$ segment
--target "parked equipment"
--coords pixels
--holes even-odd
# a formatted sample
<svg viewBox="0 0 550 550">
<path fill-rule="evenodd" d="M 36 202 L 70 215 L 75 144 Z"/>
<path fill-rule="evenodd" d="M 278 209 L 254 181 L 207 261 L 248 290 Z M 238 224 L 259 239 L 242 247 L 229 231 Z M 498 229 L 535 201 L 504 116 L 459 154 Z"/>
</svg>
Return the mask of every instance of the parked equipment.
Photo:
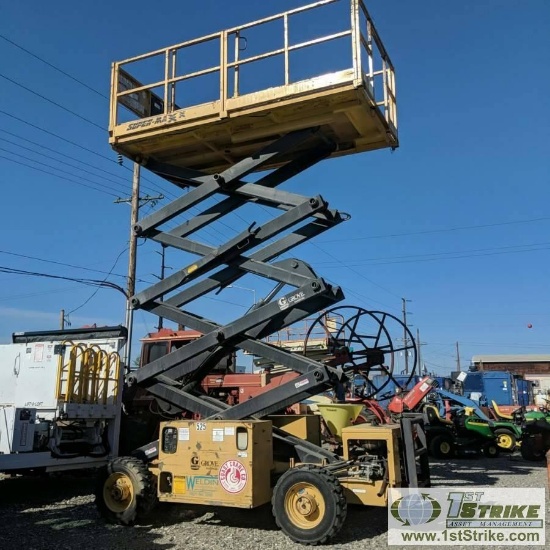
<svg viewBox="0 0 550 550">
<path fill-rule="evenodd" d="M 506 419 L 493 420 L 488 416 L 476 402 L 463 396 L 455 394 L 437 387 L 429 396 L 432 403 L 436 404 L 440 414 L 445 415 L 447 407 L 450 415 L 454 411 L 465 411 L 467 415 L 473 416 L 487 424 L 492 428 L 497 438 L 497 443 L 500 450 L 512 452 L 517 446 L 521 440 L 522 435 L 521 426 L 521 417 Z"/>
<path fill-rule="evenodd" d="M 499 450 L 495 428 L 488 421 L 472 416 L 467 416 L 464 411 L 457 411 L 452 421 L 440 416 L 437 407 L 432 405 L 426 405 L 424 409 L 427 420 L 427 431 L 428 447 L 432 455 L 438 458 L 449 458 L 455 455 L 468 454 L 483 454 L 491 459 L 499 456 Z"/>
<path fill-rule="evenodd" d="M 126 329 L 120 326 L 63 330 L 47 332 L 22 332 L 13 334 L 13 344 L 0 345 L 0 472 L 57 471 L 101 466 L 117 454 L 120 416 L 120 399 L 123 374 L 118 352 L 126 340 Z"/>
<path fill-rule="evenodd" d="M 550 451 L 550 423 L 545 419 L 539 418 L 524 422 L 521 450 L 521 454 L 524 459 L 534 461 L 544 460 L 547 452 Z"/>
</svg>

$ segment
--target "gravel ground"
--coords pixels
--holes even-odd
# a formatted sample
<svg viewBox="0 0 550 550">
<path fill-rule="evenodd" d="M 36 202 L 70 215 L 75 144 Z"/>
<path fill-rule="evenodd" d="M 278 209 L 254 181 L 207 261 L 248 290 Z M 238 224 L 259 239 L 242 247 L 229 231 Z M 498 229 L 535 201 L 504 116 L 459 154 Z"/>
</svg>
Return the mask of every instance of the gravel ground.
<svg viewBox="0 0 550 550">
<path fill-rule="evenodd" d="M 176 505 L 161 504 L 145 524 L 129 528 L 105 524 L 96 511 L 92 494 L 94 483 L 94 477 L 73 475 L 35 478 L 19 477 L 0 480 L 0 516 L 2 523 L 0 534 L 0 548 L 24 548 L 28 550 L 66 550 L 78 548 L 150 550 L 171 549 L 273 549 L 277 550 L 294 549 L 298 547 L 278 531 L 268 506 L 255 510 L 217 509 L 215 513 L 203 509 L 192 511 Z M 546 469 L 544 464 L 524 462 L 518 454 L 502 456 L 496 459 L 466 459 L 432 463 L 433 486 L 462 486 L 473 485 L 503 487 L 546 487 Z M 322 548 L 349 550 L 387 547 L 387 521 L 385 509 L 357 507 L 350 507 L 345 525 L 333 544 Z M 547 501 L 546 517 L 549 522 L 550 510 Z M 473 545 L 453 546 L 453 548 L 465 548 Z M 550 541 L 547 533 L 547 548 Z"/>
</svg>

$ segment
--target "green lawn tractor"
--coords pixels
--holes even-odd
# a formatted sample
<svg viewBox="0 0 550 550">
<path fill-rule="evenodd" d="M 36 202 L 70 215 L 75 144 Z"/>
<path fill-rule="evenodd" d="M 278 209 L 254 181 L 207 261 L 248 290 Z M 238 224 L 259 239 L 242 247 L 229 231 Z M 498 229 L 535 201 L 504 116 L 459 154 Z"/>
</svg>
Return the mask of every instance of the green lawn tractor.
<svg viewBox="0 0 550 550">
<path fill-rule="evenodd" d="M 495 458 L 499 455 L 499 448 L 494 427 L 490 421 L 473 416 L 467 416 L 464 410 L 457 410 L 453 420 L 448 420 L 440 416 L 437 406 L 426 404 L 424 410 L 427 432 L 428 449 L 431 455 L 437 458 L 450 458 L 454 456 L 479 455 L 483 453 L 486 457 Z"/>
</svg>

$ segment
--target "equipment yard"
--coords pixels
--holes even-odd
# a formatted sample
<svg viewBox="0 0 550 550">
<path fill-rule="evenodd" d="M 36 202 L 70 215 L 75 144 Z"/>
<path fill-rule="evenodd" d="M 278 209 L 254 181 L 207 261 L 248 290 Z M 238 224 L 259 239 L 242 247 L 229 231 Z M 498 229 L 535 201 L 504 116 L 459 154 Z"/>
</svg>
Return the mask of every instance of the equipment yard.
<svg viewBox="0 0 550 550">
<path fill-rule="evenodd" d="M 142 52 L 111 63 L 110 96 L 97 92 L 110 102 L 107 129 L 38 93 L 34 94 L 102 130 L 117 159 L 97 154 L 132 172 L 131 198 L 112 197 L 131 204 L 130 239 L 109 272 L 2 250 L 1 254 L 105 274 L 104 280 L 76 278 L 1 267 L 2 272 L 72 281 L 97 288 L 81 305 L 60 313 L 60 329 L 16 330 L 0 348 L 0 549 L 287 549 L 303 545 L 345 549 L 422 548 L 426 546 L 538 548 L 545 545 L 550 473 L 550 372 L 550 356 L 487 356 L 465 367 L 456 341 L 456 370 L 425 360 L 416 316 L 414 337 L 407 319 L 407 297 L 370 280 L 370 268 L 355 270 L 325 249 L 326 243 L 372 238 L 378 231 L 365 204 L 384 208 L 390 218 L 394 209 L 357 192 L 365 180 L 370 188 L 396 184 L 395 176 L 387 169 L 379 176 L 354 155 L 399 149 L 395 68 L 364 0 L 319 0 L 237 25 L 224 16 L 225 29 L 212 32 L 203 27 L 197 36 L 158 48 L 159 40 L 135 41 Z M 70 316 L 90 302 L 101 287 L 125 295 L 125 323 L 108 322 L 106 313 L 93 323 L 72 327 Z M 328 278 L 333 261 L 397 299 L 402 308 L 376 300 Z M 349 236 L 313 245 L 333 259 L 327 264 L 314 255 L 294 256 L 294 249 L 345 225 Z M 438 230 L 431 212 L 422 231 L 386 235 L 394 237 L 533 222 L 541 219 L 500 222 Z M 152 251 L 162 257 L 160 276 L 148 274 L 140 260 Z M 355 262 L 369 247 L 385 254 L 389 244 L 353 245 L 346 259 Z M 391 43 L 403 32 L 393 20 L 382 19 Z M 1 38 L 82 85 L 80 81 L 0 34 Z M 170 192 L 145 196 L 146 182 L 170 186 Z M 403 183 L 412 188 L 423 176 L 417 168 L 406 171 Z M 234 289 L 252 292 L 252 305 L 233 301 Z M 409 94 L 404 110 L 425 111 L 425 106 Z M 127 249 L 128 277 L 113 271 Z M 95 152 L 48 130 L 44 131 L 86 151 Z M 446 189 L 463 189 L 443 173 Z M 437 113 L 437 94 L 430 93 L 430 109 Z M 109 276 L 126 278 L 126 288 L 109 280 Z M 437 299 L 454 292 L 446 282 Z M 441 312 L 432 315 L 432 323 L 445 323 Z M 154 333 L 147 323 L 151 316 L 159 320 Z M 139 351 L 131 346 L 147 330 Z M 104 46 L 120 59 L 121 47 Z M 81 248 L 94 263 L 94 252 Z M 528 349 L 547 346 L 531 342 Z"/>
<path fill-rule="evenodd" d="M 148 520 L 132 529 L 106 524 L 98 515 L 93 500 L 94 482 L 91 477 L 66 476 L 54 478 L 8 478 L 0 482 L 0 511 L 4 524 L 11 527 L 3 532 L 3 547 L 24 546 L 30 550 L 71 549 L 92 544 L 97 548 L 145 550 L 192 548 L 196 550 L 217 548 L 232 549 L 254 548 L 283 550 L 297 547 L 277 528 L 269 505 L 254 511 L 224 508 L 218 508 L 215 513 L 165 503 L 156 509 Z M 518 453 L 493 459 L 462 459 L 431 462 L 432 485 L 452 487 L 481 486 L 520 488 L 533 488 L 546 486 L 546 469 L 544 463 L 525 462 Z M 322 548 L 346 549 L 385 548 L 387 544 L 387 513 L 386 508 L 349 506 L 346 526 L 332 542 Z M 547 501 L 546 520 L 550 519 L 550 508 Z M 468 548 L 470 543 L 452 548 Z M 421 548 L 414 545 L 402 548 Z"/>
</svg>

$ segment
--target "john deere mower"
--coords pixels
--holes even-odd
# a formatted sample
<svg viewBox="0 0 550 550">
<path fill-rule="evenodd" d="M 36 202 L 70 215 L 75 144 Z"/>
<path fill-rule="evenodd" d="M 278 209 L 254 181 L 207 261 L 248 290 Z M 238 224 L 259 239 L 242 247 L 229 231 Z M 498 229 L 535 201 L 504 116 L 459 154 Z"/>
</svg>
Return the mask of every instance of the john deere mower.
<svg viewBox="0 0 550 550">
<path fill-rule="evenodd" d="M 470 454 L 479 455 L 483 453 L 486 457 L 495 458 L 500 454 L 495 429 L 491 422 L 474 416 L 467 416 L 464 410 L 455 412 L 453 420 L 448 420 L 440 416 L 438 408 L 428 403 L 424 408 L 425 419 L 427 423 L 427 436 L 428 448 L 431 455 L 437 458 L 450 458 L 454 456 L 461 456 Z"/>
</svg>

